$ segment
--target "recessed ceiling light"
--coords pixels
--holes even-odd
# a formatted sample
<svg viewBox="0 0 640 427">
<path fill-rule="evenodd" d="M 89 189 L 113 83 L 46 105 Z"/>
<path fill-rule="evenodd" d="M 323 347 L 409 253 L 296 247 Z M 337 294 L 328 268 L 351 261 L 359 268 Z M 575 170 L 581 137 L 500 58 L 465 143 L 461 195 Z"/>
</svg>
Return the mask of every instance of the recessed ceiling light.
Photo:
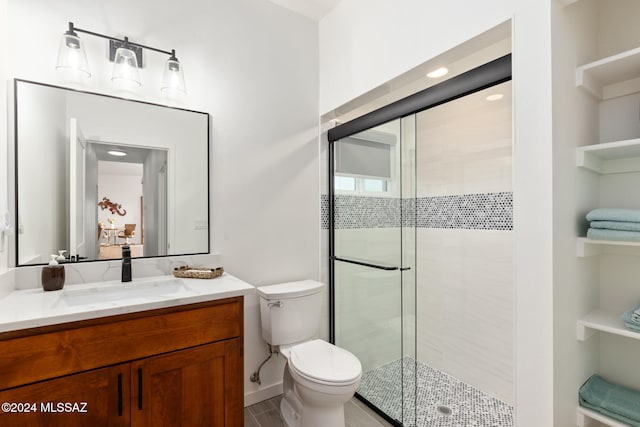
<svg viewBox="0 0 640 427">
<path fill-rule="evenodd" d="M 436 78 L 441 77 L 447 74 L 450 71 L 445 67 L 441 67 L 427 74 L 427 77 L 432 78 Z"/>
<path fill-rule="evenodd" d="M 498 94 L 493 94 L 486 97 L 486 100 L 489 101 L 496 101 L 501 99 L 505 96 L 503 94 L 497 93 Z"/>
<path fill-rule="evenodd" d="M 109 154 L 113 156 L 117 156 L 120 157 L 125 156 L 128 154 L 126 153 L 121 151 L 111 150 L 112 151 L 108 151 L 108 155 Z"/>
</svg>

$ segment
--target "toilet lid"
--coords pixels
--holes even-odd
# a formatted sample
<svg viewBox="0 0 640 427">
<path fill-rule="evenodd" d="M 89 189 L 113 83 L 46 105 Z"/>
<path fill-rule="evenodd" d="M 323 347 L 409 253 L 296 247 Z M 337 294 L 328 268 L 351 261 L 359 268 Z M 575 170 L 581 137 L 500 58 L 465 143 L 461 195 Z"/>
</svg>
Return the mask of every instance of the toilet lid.
<svg viewBox="0 0 640 427">
<path fill-rule="evenodd" d="M 332 383 L 352 383 L 360 377 L 361 373 L 361 365 L 359 360 L 351 353 L 344 349 L 335 346 L 322 340 L 313 340 L 292 347 L 289 360 L 290 365 L 300 374 L 309 378 Z"/>
</svg>

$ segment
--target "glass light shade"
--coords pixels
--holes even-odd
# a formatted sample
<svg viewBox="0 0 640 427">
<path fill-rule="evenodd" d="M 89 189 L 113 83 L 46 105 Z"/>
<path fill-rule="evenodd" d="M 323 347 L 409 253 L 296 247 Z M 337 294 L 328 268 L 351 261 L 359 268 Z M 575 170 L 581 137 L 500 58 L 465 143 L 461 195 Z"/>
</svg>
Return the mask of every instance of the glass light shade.
<svg viewBox="0 0 640 427">
<path fill-rule="evenodd" d="M 139 74 L 137 59 L 135 54 L 132 50 L 122 47 L 116 50 L 111 80 L 115 82 L 120 82 L 126 85 L 129 84 L 139 86 L 141 86 L 141 82 Z"/>
<path fill-rule="evenodd" d="M 182 65 L 176 60 L 169 58 L 165 65 L 161 89 L 164 92 L 178 91 L 181 92 L 186 93 L 186 88 L 184 78 Z"/>
<path fill-rule="evenodd" d="M 87 59 L 83 44 L 79 37 L 76 35 L 64 33 L 62 36 L 60 44 L 56 68 L 58 70 L 67 70 L 76 71 L 83 75 L 90 78 L 91 74 L 89 71 Z"/>
</svg>

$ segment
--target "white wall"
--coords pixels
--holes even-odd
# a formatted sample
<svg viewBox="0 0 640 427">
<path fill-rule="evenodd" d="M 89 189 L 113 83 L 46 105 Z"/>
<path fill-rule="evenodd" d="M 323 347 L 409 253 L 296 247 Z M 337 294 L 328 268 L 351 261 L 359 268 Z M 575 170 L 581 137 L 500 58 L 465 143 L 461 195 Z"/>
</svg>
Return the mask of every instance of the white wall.
<svg viewBox="0 0 640 427">
<path fill-rule="evenodd" d="M 326 113 L 368 91 L 481 33 L 511 18 L 513 11 L 513 1 L 507 0 L 474 1 L 464 0 L 452 0 L 445 2 L 434 0 L 401 0 L 397 1 L 373 0 L 343 0 L 320 21 L 320 112 Z"/>
<path fill-rule="evenodd" d="M 554 401 L 553 386 L 553 254 L 552 181 L 551 166 L 552 158 L 551 49 L 550 9 L 555 0 L 536 1 L 518 0 L 514 6 L 513 58 L 514 122 L 514 150 L 513 157 L 514 191 L 515 357 L 515 395 L 516 423 L 518 427 L 552 426 Z"/>
<path fill-rule="evenodd" d="M 0 0 L 0 165 L 6 165 L 8 148 L 7 121 L 9 101 L 7 97 L 7 86 L 6 82 L 7 78 L 6 64 L 7 28 L 7 16 L 6 12 L 7 0 Z M 4 223 L 5 214 L 8 209 L 8 176 L 9 168 L 2 168 L 4 172 L 0 173 L 0 224 Z M 9 251 L 7 246 L 9 239 L 0 233 L 0 273 L 6 270 L 8 265 L 8 255 Z"/>
<path fill-rule="evenodd" d="M 7 56 L 11 61 L 7 76 L 59 84 L 64 82 L 54 69 L 60 36 L 71 20 L 80 28 L 115 35 L 128 35 L 131 40 L 163 49 L 175 49 L 184 67 L 188 96 L 172 104 L 211 113 L 211 239 L 213 252 L 222 252 L 225 270 L 253 284 L 259 285 L 288 280 L 318 277 L 319 242 L 318 151 L 318 30 L 315 22 L 263 0 L 157 2 L 146 0 L 133 3 L 123 0 L 107 2 L 8 0 L 9 39 L 21 42 L 6 45 Z M 247 378 L 266 355 L 266 346 L 260 338 L 257 298 L 248 296 L 245 301 L 245 393 L 259 390 Z M 103 61 L 105 41 L 83 35 L 93 73 L 92 79 L 77 87 L 121 96 L 108 82 L 109 64 Z M 125 94 L 148 101 L 165 103 L 158 90 L 164 56 L 147 52 L 148 68 L 142 72 L 143 86 L 137 94 Z M 263 389 L 280 382 L 282 365 L 270 362 L 262 371 Z"/>
<path fill-rule="evenodd" d="M 598 123 L 596 103 L 589 95 L 575 88 L 575 66 L 592 60 L 596 41 L 592 29 L 596 27 L 596 12 L 588 2 L 583 1 L 566 9 L 557 5 L 553 9 L 553 64 L 554 92 L 553 109 L 558 120 L 554 120 L 554 174 L 560 178 L 554 181 L 554 259 L 558 261 L 554 271 L 554 281 L 561 285 L 555 286 L 554 293 L 557 308 L 554 317 L 554 364 L 561 373 L 554 380 L 554 425 L 568 425 L 575 420 L 577 389 L 599 366 L 598 348 L 600 344 L 597 335 L 587 342 L 578 342 L 576 338 L 576 319 L 584 315 L 597 305 L 599 268 L 596 261 L 576 258 L 575 243 L 577 237 L 584 235 L 584 214 L 597 205 L 597 195 L 588 189 L 597 187 L 597 180 L 594 174 L 575 167 L 575 150 L 577 146 L 597 143 Z"/>
</svg>

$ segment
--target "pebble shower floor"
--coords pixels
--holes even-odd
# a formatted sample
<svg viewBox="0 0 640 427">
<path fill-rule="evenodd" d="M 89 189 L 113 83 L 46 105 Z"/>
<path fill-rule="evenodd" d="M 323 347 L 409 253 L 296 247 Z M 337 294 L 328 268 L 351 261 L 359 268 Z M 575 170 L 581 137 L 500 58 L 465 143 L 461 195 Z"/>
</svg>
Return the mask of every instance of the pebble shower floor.
<svg viewBox="0 0 640 427">
<path fill-rule="evenodd" d="M 443 372 L 409 358 L 403 358 L 405 377 L 404 399 L 405 427 L 513 427 L 513 407 L 490 395 Z M 402 390 L 400 386 L 401 370 L 400 359 L 364 373 L 358 393 L 396 420 L 401 420 L 403 410 L 401 402 Z M 417 369 L 417 388 L 414 383 L 413 373 Z M 414 419 L 413 414 L 414 402 L 418 404 Z M 412 395 L 417 392 L 417 399 Z"/>
</svg>

